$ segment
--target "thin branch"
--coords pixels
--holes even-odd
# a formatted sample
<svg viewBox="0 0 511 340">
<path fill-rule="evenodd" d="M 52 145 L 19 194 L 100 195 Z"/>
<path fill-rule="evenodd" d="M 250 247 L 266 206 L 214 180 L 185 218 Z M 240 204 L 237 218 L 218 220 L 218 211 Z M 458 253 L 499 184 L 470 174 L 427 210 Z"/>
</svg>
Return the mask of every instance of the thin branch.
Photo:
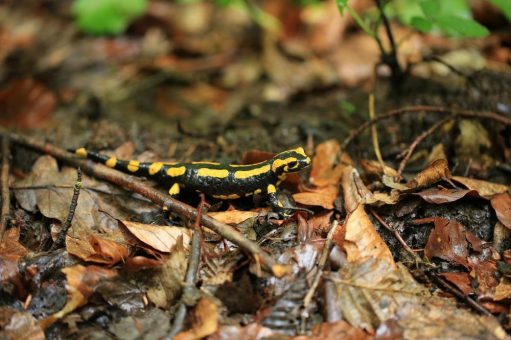
<svg viewBox="0 0 511 340">
<path fill-rule="evenodd" d="M 394 236 L 407 252 L 411 254 L 415 259 L 421 261 L 415 253 L 415 251 L 408 246 L 399 233 L 399 232 L 387 224 L 374 210 L 370 209 L 371 214 L 377 219 L 379 223 L 394 235 Z"/>
<path fill-rule="evenodd" d="M 412 142 L 408 148 L 404 157 L 400 163 L 397 176 L 399 180 L 400 179 L 404 170 L 417 146 L 425 139 L 429 136 L 433 134 L 436 130 L 440 128 L 447 123 L 453 120 L 452 117 L 449 117 L 439 121 L 433 125 L 427 130 L 422 133 Z"/>
<path fill-rule="evenodd" d="M 201 193 L 201 200 L 197 209 L 198 213 L 193 226 L 193 230 L 191 250 L 188 263 L 187 271 L 185 277 L 185 282 L 183 290 L 183 297 L 191 295 L 196 283 L 196 275 L 198 271 L 201 256 L 202 238 L 200 227 L 200 219 L 205 203 L 205 196 Z M 168 338 L 171 339 L 183 329 L 185 319 L 186 315 L 187 307 L 184 301 L 181 302 L 175 315 L 171 330 L 170 330 Z"/>
<path fill-rule="evenodd" d="M 379 145 L 378 134 L 378 132 L 375 124 L 371 128 L 371 132 L 373 148 L 377 159 L 380 164 L 382 171 L 385 171 L 385 164 L 382 157 Z M 374 95 L 370 93 L 369 100 L 369 116 L 372 121 L 376 116 L 375 115 L 375 102 Z"/>
<path fill-rule="evenodd" d="M 0 217 L 0 241 L 2 240 L 4 233 L 6 229 L 10 214 L 10 194 L 9 189 L 10 155 L 10 142 L 8 136 L 4 135 L 2 138 L 2 163 L 0 180 L 1 192 L 1 197 L 2 203 Z"/>
<path fill-rule="evenodd" d="M 397 58 L 397 49 L 395 41 L 390 25 L 389 21 L 385 14 L 384 9 L 382 5 L 380 0 L 375 0 L 378 9 L 380 13 L 381 18 L 383 22 L 386 33 L 389 40 L 390 46 L 390 52 L 381 54 L 387 60 L 383 60 L 383 62 L 387 63 L 390 67 L 392 71 L 392 75 L 395 76 L 401 75 L 402 71 Z"/>
<path fill-rule="evenodd" d="M 82 187 L 82 175 L 81 170 L 78 166 L 77 171 L 77 178 L 75 183 L 74 188 L 73 194 L 65 223 L 64 223 L 60 232 L 57 238 L 52 247 L 52 250 L 54 250 L 64 246 L 67 232 L 71 226 L 72 220 L 73 220 L 78 201 L 80 190 Z"/>
<path fill-rule="evenodd" d="M 362 134 L 366 129 L 380 121 L 407 114 L 421 112 L 446 113 L 453 113 L 451 118 L 458 117 L 482 119 L 487 119 L 495 121 L 507 126 L 511 126 L 511 119 L 490 111 L 476 111 L 452 108 L 439 107 L 423 105 L 424 106 L 417 106 L 407 107 L 391 110 L 364 123 L 350 134 L 343 142 L 342 147 L 343 151 L 350 145 L 353 140 Z"/>
<path fill-rule="evenodd" d="M 97 178 L 105 180 L 120 186 L 129 191 L 137 193 L 145 197 L 154 203 L 177 214 L 182 217 L 189 220 L 197 217 L 197 211 L 196 209 L 169 196 L 149 186 L 141 180 L 107 167 L 101 164 L 97 164 L 90 161 L 79 159 L 74 155 L 49 143 L 44 143 L 29 137 L 13 133 L 9 134 L 11 141 L 19 144 L 53 156 L 68 163 L 68 164 L 81 167 L 83 171 Z M 234 228 L 207 215 L 201 215 L 201 224 L 217 233 L 221 236 L 237 245 L 251 255 L 258 265 L 262 265 L 264 269 L 272 272 L 275 276 L 280 277 L 286 274 L 288 270 L 287 266 L 276 263 L 270 255 L 265 252 L 255 243 L 249 240 Z M 0 128 L 0 133 L 7 133 L 5 129 Z"/>
</svg>

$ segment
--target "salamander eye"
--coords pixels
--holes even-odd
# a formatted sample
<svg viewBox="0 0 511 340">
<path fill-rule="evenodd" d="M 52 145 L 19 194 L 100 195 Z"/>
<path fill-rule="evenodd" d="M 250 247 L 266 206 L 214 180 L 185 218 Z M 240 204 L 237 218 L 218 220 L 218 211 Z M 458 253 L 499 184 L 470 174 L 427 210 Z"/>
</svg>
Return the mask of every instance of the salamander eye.
<svg viewBox="0 0 511 340">
<path fill-rule="evenodd" d="M 289 170 L 290 169 L 294 169 L 298 167 L 298 162 L 296 161 L 292 161 L 288 163 Z"/>
</svg>

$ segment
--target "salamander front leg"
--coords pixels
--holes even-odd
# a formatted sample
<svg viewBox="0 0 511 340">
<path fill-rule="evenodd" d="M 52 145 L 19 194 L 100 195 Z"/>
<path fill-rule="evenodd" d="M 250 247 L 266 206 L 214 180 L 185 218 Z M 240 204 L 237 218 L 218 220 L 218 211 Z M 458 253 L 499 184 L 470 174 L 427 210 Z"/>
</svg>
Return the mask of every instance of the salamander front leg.
<svg viewBox="0 0 511 340">
<path fill-rule="evenodd" d="M 276 191 L 276 187 L 270 183 L 267 188 L 267 194 L 270 205 L 272 206 L 277 213 L 284 217 L 288 217 L 296 211 L 304 211 L 311 215 L 313 215 L 312 211 L 308 209 L 299 207 L 296 206 L 291 196 L 283 202 L 279 197 Z"/>
</svg>

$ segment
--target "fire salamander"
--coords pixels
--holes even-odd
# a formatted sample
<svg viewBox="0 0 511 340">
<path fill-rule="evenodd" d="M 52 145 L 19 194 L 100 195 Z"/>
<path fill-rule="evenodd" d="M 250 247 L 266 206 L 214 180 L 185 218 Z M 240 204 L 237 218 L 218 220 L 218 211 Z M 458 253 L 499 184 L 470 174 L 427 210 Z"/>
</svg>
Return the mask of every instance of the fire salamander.
<svg viewBox="0 0 511 340">
<path fill-rule="evenodd" d="M 302 147 L 282 152 L 270 159 L 256 164 L 244 165 L 226 164 L 207 162 L 175 163 L 153 162 L 141 162 L 134 160 L 121 160 L 81 148 L 72 151 L 78 156 L 90 159 L 126 173 L 152 178 L 169 188 L 169 194 L 176 197 L 182 189 L 197 191 L 216 198 L 227 200 L 250 196 L 256 194 L 266 194 L 271 205 L 277 209 L 284 208 L 277 195 L 277 187 L 285 179 L 287 174 L 299 171 L 307 167 L 312 162 Z"/>
</svg>

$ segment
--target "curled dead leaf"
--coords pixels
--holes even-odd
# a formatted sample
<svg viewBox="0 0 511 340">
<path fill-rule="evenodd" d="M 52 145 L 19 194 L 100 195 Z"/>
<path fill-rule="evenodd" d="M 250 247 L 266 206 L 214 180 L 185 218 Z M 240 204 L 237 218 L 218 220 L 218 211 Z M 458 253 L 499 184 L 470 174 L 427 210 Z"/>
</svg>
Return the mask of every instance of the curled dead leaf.
<svg viewBox="0 0 511 340">
<path fill-rule="evenodd" d="M 175 340 L 191 340 L 203 338 L 214 333 L 218 329 L 219 315 L 219 311 L 217 305 L 210 299 L 206 298 L 202 298 L 197 304 L 193 312 L 192 328 L 190 330 L 182 332 L 176 335 Z"/>
<path fill-rule="evenodd" d="M 486 181 L 463 177 L 457 176 L 452 176 L 451 179 L 452 180 L 463 185 L 468 189 L 477 191 L 481 197 L 490 198 L 495 195 L 501 193 L 507 192 L 509 189 L 509 187 L 505 185 Z"/>
<path fill-rule="evenodd" d="M 509 229 L 511 229 L 511 195 L 507 192 L 505 193 L 501 193 L 494 196 L 491 200 L 491 204 L 494 209 L 496 213 L 497 217 L 502 224 Z"/>
<path fill-rule="evenodd" d="M 407 183 L 407 187 L 411 189 L 417 189 L 426 187 L 432 184 L 436 183 L 441 180 L 450 178 L 451 174 L 448 166 L 448 162 L 444 159 L 437 159 L 431 163 L 423 170 L 416 175 L 414 179 Z"/>
<path fill-rule="evenodd" d="M 336 186 L 328 186 L 320 188 L 312 189 L 311 190 L 293 194 L 293 199 L 298 203 L 308 206 L 319 206 L 330 210 L 334 208 L 334 202 L 338 195 L 338 190 Z"/>
</svg>

